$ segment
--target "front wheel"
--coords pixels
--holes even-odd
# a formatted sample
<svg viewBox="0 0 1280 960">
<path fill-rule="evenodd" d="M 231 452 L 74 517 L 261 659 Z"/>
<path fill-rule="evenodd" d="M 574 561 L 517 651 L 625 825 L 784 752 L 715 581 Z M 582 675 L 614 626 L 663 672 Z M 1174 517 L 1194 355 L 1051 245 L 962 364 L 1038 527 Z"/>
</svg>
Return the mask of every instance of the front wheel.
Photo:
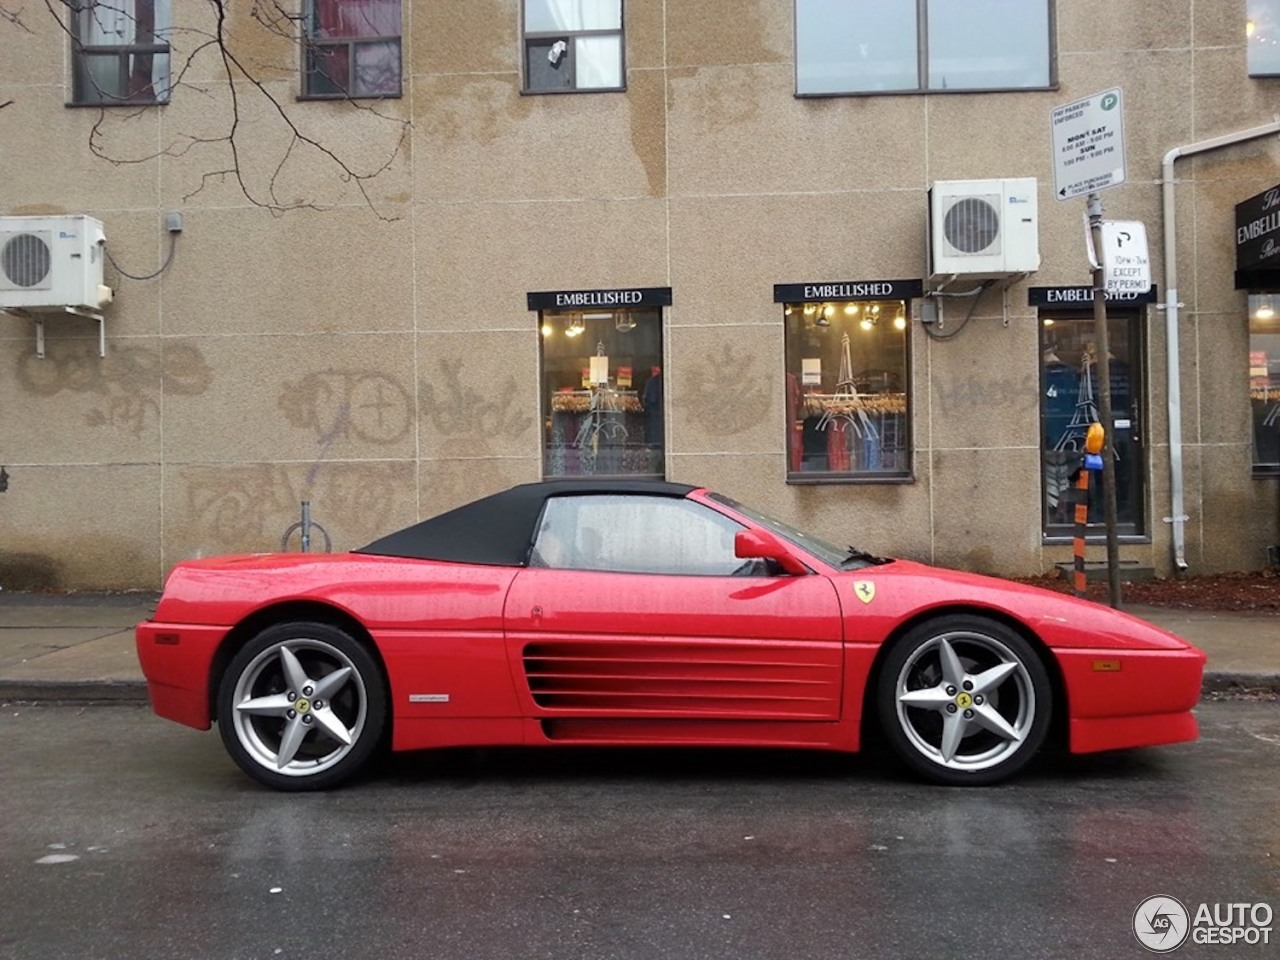
<svg viewBox="0 0 1280 960">
<path fill-rule="evenodd" d="M 876 691 L 879 716 L 884 734 L 894 753 L 913 771 L 935 782 L 950 785 L 986 785 L 1006 779 L 1024 767 L 1041 747 L 1048 732 L 1052 709 L 1052 690 L 1047 671 L 1033 647 L 1021 636 L 1002 624 L 978 616 L 948 616 L 916 626 L 891 648 L 880 674 Z"/>
<path fill-rule="evenodd" d="M 327 789 L 352 776 L 367 762 L 378 745 L 388 712 L 382 672 L 368 651 L 343 630 L 321 623 L 286 623 L 266 629 L 235 655 L 221 681 L 218 693 L 218 727 L 225 746 L 236 763 L 254 779 L 276 789 L 292 791 Z"/>
</svg>

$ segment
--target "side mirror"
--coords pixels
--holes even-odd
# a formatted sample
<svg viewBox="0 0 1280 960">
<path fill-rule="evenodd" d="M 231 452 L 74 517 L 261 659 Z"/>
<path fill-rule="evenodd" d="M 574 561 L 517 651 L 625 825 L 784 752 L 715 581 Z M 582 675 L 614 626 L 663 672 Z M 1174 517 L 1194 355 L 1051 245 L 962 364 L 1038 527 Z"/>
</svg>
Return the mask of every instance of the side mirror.
<svg viewBox="0 0 1280 960">
<path fill-rule="evenodd" d="M 735 536 L 735 556 L 744 559 L 760 558 L 774 561 L 789 575 L 805 575 L 810 571 L 795 555 L 791 553 L 781 540 L 767 531 L 755 529 L 739 531 Z"/>
</svg>

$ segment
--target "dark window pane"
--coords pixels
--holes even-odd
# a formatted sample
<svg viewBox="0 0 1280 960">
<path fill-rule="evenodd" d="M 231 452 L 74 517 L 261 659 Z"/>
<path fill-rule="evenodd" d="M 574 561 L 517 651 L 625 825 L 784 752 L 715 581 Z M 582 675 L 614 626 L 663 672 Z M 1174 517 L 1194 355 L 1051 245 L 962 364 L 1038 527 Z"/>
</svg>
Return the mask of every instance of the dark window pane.
<svg viewBox="0 0 1280 960">
<path fill-rule="evenodd" d="M 573 88 L 572 48 L 567 37 L 557 39 L 529 41 L 527 48 L 527 58 L 526 77 L 527 89 L 533 91 L 568 89 Z"/>
<path fill-rule="evenodd" d="M 305 93 L 316 96 L 337 95 L 347 95 L 349 79 L 348 47 L 344 44 L 313 47 L 308 49 L 305 76 Z"/>
</svg>

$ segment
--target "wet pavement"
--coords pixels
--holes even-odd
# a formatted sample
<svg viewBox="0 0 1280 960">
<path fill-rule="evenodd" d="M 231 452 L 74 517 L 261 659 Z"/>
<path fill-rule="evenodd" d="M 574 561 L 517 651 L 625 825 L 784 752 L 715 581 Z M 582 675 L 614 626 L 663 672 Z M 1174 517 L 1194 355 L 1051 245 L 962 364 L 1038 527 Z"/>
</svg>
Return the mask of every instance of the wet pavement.
<svg viewBox="0 0 1280 960">
<path fill-rule="evenodd" d="M 1148 956 L 1131 932 L 1138 904 L 1159 893 L 1188 904 L 1263 902 L 1280 911 L 1280 704 L 1233 702 L 1201 704 L 1202 737 L 1195 743 L 1087 757 L 1047 757 L 1012 783 L 985 789 L 948 789 L 913 783 L 870 758 L 752 751 L 454 751 L 397 757 L 351 787 L 325 794 L 283 795 L 256 786 L 227 759 L 218 737 L 155 719 L 142 705 L 9 705 L 0 718 L 0 904 L 0 957 L 27 960 L 83 958 L 362 958 L 454 960 L 510 957 L 638 960 L 1018 957 L 1087 960 Z M 1273 956 L 1272 946 L 1185 944 L 1172 955 L 1182 960 Z"/>
</svg>

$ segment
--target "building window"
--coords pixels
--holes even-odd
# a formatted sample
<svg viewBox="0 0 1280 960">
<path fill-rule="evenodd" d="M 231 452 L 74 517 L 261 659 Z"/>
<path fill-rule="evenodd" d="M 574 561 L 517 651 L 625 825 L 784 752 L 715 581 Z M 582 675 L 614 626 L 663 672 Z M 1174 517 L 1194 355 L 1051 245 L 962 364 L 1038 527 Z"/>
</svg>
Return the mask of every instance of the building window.
<svg viewBox="0 0 1280 960">
<path fill-rule="evenodd" d="M 87 0 L 75 6 L 73 56 L 73 103 L 85 105 L 144 104 L 168 102 L 170 89 L 170 10 L 168 0 Z"/>
<path fill-rule="evenodd" d="M 1100 422 L 1095 327 L 1092 313 L 1041 311 L 1041 419 L 1045 536 L 1068 538 L 1074 534 L 1073 478 L 1082 461 L 1085 435 L 1091 422 Z M 1116 311 L 1109 309 L 1108 328 L 1110 377 L 1118 531 L 1123 536 L 1144 535 L 1145 449 L 1141 401 L 1142 318 L 1140 311 Z M 1105 517 L 1100 473 L 1090 482 L 1089 525 L 1101 529 Z"/>
<path fill-rule="evenodd" d="M 797 93 L 801 95 L 865 94 L 920 91 L 968 91 L 1048 88 L 1054 83 L 1052 50 L 1053 0 L 795 0 Z"/>
<path fill-rule="evenodd" d="M 525 92 L 536 92 L 621 90 L 625 88 L 622 19 L 622 0 L 524 0 L 524 30 Z"/>
<path fill-rule="evenodd" d="M 1249 295 L 1249 391 L 1253 428 L 1253 458 L 1254 472 L 1263 475 L 1280 474 L 1280 318 L 1276 301 L 1280 295 L 1267 294 Z"/>
<path fill-rule="evenodd" d="M 787 455 L 789 480 L 907 479 L 911 476 L 908 389 L 908 306 L 906 300 L 847 300 L 841 301 L 787 303 L 784 308 L 786 366 Z"/>
<path fill-rule="evenodd" d="M 662 308 L 572 311 L 542 311 L 540 315 L 544 443 L 544 475 L 548 478 L 576 476 L 647 476 L 661 478 L 665 474 L 662 357 Z"/>
<path fill-rule="evenodd" d="M 1250 76 L 1269 76 L 1280 75 L 1280 0 L 1247 0 L 1246 40 L 1247 44 L 1248 72 Z"/>
<path fill-rule="evenodd" d="M 309 98 L 360 98 L 397 97 L 401 95 L 401 0 L 311 0 L 308 9 L 304 50 L 303 96 Z"/>
</svg>

